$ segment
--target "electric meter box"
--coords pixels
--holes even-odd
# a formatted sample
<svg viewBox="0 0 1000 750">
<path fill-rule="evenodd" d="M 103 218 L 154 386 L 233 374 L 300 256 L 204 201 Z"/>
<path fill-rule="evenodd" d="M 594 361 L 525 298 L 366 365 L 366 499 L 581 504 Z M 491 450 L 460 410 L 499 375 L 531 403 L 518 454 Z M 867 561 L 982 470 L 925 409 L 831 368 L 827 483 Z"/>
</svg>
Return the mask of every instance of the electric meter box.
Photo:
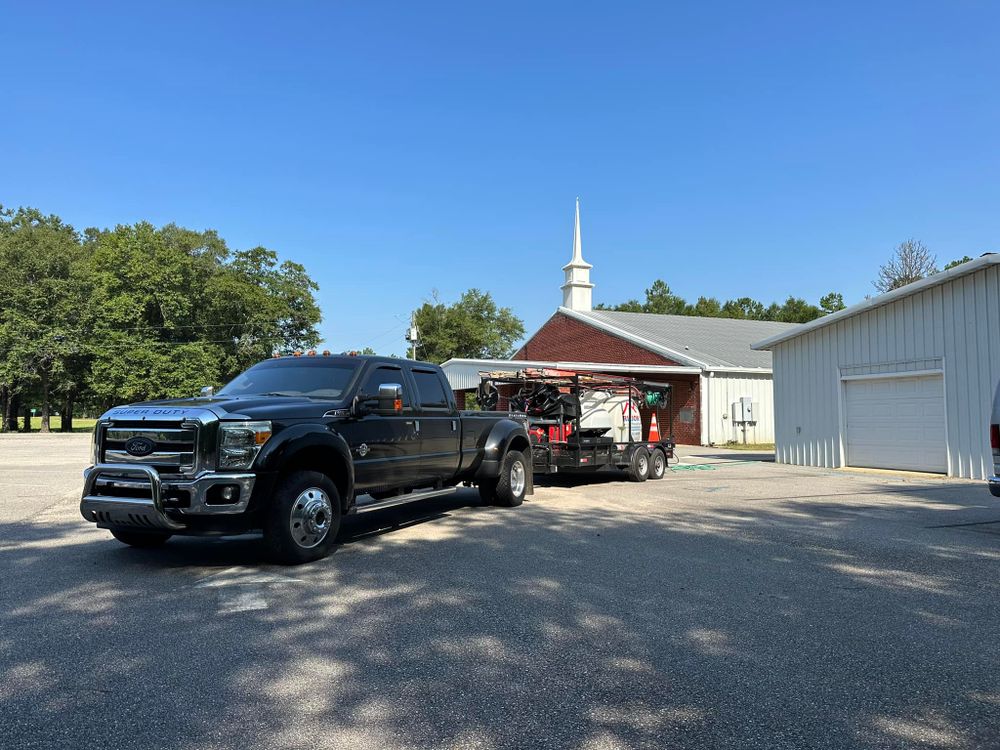
<svg viewBox="0 0 1000 750">
<path fill-rule="evenodd" d="M 756 422 L 756 412 L 758 408 L 758 404 L 752 401 L 752 397 L 741 397 L 740 400 L 732 403 L 732 421 L 735 423 L 745 423 Z"/>
</svg>

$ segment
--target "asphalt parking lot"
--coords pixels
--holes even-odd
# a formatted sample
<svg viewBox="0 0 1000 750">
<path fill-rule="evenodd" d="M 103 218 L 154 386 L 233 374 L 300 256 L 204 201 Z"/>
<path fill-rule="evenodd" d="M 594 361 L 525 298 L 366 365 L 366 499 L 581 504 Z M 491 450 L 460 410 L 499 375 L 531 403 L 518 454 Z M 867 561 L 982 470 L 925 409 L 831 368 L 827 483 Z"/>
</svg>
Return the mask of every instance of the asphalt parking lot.
<svg viewBox="0 0 1000 750">
<path fill-rule="evenodd" d="M 254 539 L 174 540 L 155 552 L 128 549 L 79 519 L 75 497 L 88 450 L 88 436 L 0 436 L 0 736 L 3 747 L 230 748 L 1000 748 L 1000 504 L 978 483 L 785 467 L 713 449 L 694 450 L 661 482 L 596 481 L 584 486 L 543 485 L 521 509 L 479 507 L 475 492 L 349 520 L 335 555 L 307 567 L 281 568 L 263 564 Z"/>
</svg>

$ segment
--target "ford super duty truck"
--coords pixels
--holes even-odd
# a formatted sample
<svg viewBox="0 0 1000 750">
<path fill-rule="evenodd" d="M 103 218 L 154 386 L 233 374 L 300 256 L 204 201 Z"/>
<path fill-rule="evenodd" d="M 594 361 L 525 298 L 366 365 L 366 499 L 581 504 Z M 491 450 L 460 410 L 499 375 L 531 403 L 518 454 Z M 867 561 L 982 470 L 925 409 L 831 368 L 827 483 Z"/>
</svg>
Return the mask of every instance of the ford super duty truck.
<svg viewBox="0 0 1000 750">
<path fill-rule="evenodd" d="M 216 393 L 204 388 L 202 397 L 118 406 L 104 413 L 94 429 L 93 465 L 86 470 L 81 512 L 86 520 L 110 531 L 119 541 L 138 547 L 158 546 L 174 535 L 218 535 L 261 531 L 271 558 L 291 565 L 321 558 L 331 551 L 342 517 L 455 492 L 460 484 L 477 485 L 484 501 L 515 507 L 532 491 L 530 444 L 523 415 L 459 410 L 441 369 L 435 365 L 403 359 L 360 356 L 310 356 L 277 357 L 253 366 Z"/>
</svg>

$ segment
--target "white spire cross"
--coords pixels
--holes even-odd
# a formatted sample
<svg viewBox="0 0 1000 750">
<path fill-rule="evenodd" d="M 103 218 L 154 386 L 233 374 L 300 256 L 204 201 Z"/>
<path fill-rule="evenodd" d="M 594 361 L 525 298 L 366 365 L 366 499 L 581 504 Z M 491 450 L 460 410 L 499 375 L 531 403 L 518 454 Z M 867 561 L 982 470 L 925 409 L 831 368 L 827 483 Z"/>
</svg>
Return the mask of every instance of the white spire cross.
<svg viewBox="0 0 1000 750">
<path fill-rule="evenodd" d="M 563 269 L 566 275 L 566 282 L 562 285 L 563 295 L 563 306 L 572 310 L 587 311 L 592 310 L 592 290 L 594 285 L 590 281 L 589 273 L 592 266 L 583 259 L 582 252 L 582 241 L 580 225 L 580 213 L 579 198 L 577 198 L 575 216 L 573 244 L 573 254 L 571 260 Z"/>
</svg>

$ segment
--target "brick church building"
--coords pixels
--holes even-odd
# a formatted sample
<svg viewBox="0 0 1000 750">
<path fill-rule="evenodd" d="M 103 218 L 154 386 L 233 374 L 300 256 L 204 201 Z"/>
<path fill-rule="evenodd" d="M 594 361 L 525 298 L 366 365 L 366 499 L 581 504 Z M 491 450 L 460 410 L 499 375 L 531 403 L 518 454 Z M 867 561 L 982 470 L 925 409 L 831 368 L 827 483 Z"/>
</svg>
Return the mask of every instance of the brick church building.
<svg viewBox="0 0 1000 750">
<path fill-rule="evenodd" d="M 479 385 L 480 372 L 532 367 L 627 375 L 672 385 L 672 414 L 657 413 L 660 431 L 664 432 L 671 417 L 674 436 L 679 444 L 723 445 L 729 442 L 769 443 L 774 441 L 771 353 L 751 350 L 751 344 L 796 326 L 777 322 L 593 310 L 592 301 L 591 265 L 583 259 L 579 209 L 577 201 L 572 256 L 565 270 L 562 304 L 509 360 L 451 359 L 442 366 L 460 402 Z M 754 422 L 735 421 L 733 407 L 743 399 L 754 402 Z M 643 406 L 643 428 L 646 435 L 653 412 Z"/>
</svg>

